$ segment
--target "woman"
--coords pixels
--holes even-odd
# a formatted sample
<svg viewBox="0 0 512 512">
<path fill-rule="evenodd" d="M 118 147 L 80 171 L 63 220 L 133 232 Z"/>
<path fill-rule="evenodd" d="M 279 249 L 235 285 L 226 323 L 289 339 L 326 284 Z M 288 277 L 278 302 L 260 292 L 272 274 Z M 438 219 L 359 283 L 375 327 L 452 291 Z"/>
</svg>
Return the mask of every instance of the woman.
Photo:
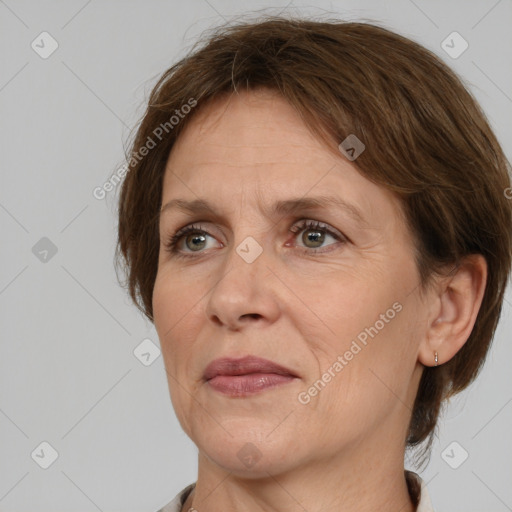
<svg viewBox="0 0 512 512">
<path fill-rule="evenodd" d="M 128 172 L 120 195 L 118 248 L 127 269 L 129 291 L 136 304 L 155 325 L 162 348 L 171 399 L 182 428 L 199 448 L 198 482 L 187 487 L 161 511 L 270 510 L 420 512 L 433 510 L 421 477 L 404 469 L 405 448 L 421 445 L 427 456 L 442 401 L 468 386 L 483 363 L 499 319 L 511 262 L 512 211 L 505 192 L 510 186 L 507 161 L 479 106 L 450 69 L 423 47 L 385 29 L 370 24 L 271 19 L 219 29 L 206 43 L 166 72 L 155 87 L 131 147 Z"/>
</svg>

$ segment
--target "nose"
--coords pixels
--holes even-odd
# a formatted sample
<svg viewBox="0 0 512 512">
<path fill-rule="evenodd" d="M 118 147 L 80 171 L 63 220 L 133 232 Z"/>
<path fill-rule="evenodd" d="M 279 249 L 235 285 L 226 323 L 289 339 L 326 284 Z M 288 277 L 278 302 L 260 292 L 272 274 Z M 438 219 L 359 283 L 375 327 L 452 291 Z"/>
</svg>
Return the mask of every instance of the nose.
<svg viewBox="0 0 512 512">
<path fill-rule="evenodd" d="M 274 277 L 273 272 L 268 268 L 271 258 L 268 250 L 264 250 L 253 260 L 254 254 L 248 255 L 249 251 L 262 251 L 254 244 L 253 240 L 244 241 L 237 246 L 232 247 L 226 257 L 225 264 L 219 268 L 219 275 L 215 277 L 215 282 L 208 296 L 205 310 L 207 318 L 214 323 L 230 330 L 239 330 L 248 325 L 256 322 L 268 324 L 276 321 L 280 313 L 280 308 L 275 287 L 279 285 L 279 281 Z"/>
</svg>

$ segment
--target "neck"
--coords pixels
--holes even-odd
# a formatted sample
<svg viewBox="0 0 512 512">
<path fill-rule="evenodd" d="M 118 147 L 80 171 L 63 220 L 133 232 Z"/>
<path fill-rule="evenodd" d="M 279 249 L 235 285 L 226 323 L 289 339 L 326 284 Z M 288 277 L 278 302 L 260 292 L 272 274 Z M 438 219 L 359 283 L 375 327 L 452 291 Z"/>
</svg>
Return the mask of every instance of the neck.
<svg viewBox="0 0 512 512">
<path fill-rule="evenodd" d="M 376 459 L 370 448 L 354 447 L 352 454 L 344 454 L 343 459 L 335 456 L 327 460 L 312 461 L 280 474 L 273 474 L 269 470 L 264 477 L 254 478 L 243 478 L 221 468 L 200 453 L 198 479 L 195 487 L 182 508 L 182 512 L 187 512 L 192 508 L 199 512 L 224 512 L 228 510 L 234 512 L 286 512 L 296 511 L 298 507 L 309 512 L 372 512 L 376 510 L 383 512 L 414 512 L 415 508 L 409 495 L 403 465 L 403 458 L 391 461 L 388 449 L 382 458 Z"/>
</svg>

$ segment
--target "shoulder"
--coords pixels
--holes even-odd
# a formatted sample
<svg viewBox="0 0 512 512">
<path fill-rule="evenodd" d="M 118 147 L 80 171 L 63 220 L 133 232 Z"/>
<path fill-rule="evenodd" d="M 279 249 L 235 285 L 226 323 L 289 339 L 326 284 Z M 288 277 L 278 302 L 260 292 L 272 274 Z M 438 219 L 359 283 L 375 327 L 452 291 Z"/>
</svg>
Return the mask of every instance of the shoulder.
<svg viewBox="0 0 512 512">
<path fill-rule="evenodd" d="M 182 507 L 191 491 L 195 488 L 195 482 L 186 487 L 176 495 L 174 499 L 162 508 L 155 512 L 181 512 Z"/>
<path fill-rule="evenodd" d="M 405 475 L 407 484 L 412 500 L 416 507 L 416 512 L 434 512 L 425 482 L 414 472 L 406 470 Z"/>
<path fill-rule="evenodd" d="M 411 471 L 406 470 L 405 475 L 409 491 L 414 504 L 416 505 L 416 512 L 434 512 L 426 485 L 419 475 Z M 156 512 L 181 512 L 182 507 L 188 496 L 195 486 L 195 483 L 189 485 L 179 492 L 172 501 Z"/>
</svg>

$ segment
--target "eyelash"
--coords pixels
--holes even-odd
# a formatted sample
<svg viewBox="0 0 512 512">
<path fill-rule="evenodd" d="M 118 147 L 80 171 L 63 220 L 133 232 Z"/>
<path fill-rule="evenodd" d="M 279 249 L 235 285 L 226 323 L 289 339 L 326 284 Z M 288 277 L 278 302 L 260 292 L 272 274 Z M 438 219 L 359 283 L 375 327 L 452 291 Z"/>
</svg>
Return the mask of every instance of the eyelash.
<svg viewBox="0 0 512 512">
<path fill-rule="evenodd" d="M 182 228 L 169 238 L 165 245 L 167 251 L 177 257 L 194 257 L 194 252 L 188 253 L 187 252 L 183 253 L 177 247 L 179 240 L 190 233 L 196 233 L 211 236 L 208 232 L 203 229 L 201 225 L 192 224 Z M 341 243 L 345 243 L 350 240 L 329 228 L 329 226 L 318 221 L 310 220 L 301 220 L 298 224 L 294 224 L 288 231 L 294 234 L 298 234 L 303 231 L 308 229 L 322 231 L 336 239 Z M 314 253 L 327 252 L 319 248 L 305 248 L 301 247 L 304 253 Z M 198 251 L 199 255 L 203 251 Z"/>
</svg>

